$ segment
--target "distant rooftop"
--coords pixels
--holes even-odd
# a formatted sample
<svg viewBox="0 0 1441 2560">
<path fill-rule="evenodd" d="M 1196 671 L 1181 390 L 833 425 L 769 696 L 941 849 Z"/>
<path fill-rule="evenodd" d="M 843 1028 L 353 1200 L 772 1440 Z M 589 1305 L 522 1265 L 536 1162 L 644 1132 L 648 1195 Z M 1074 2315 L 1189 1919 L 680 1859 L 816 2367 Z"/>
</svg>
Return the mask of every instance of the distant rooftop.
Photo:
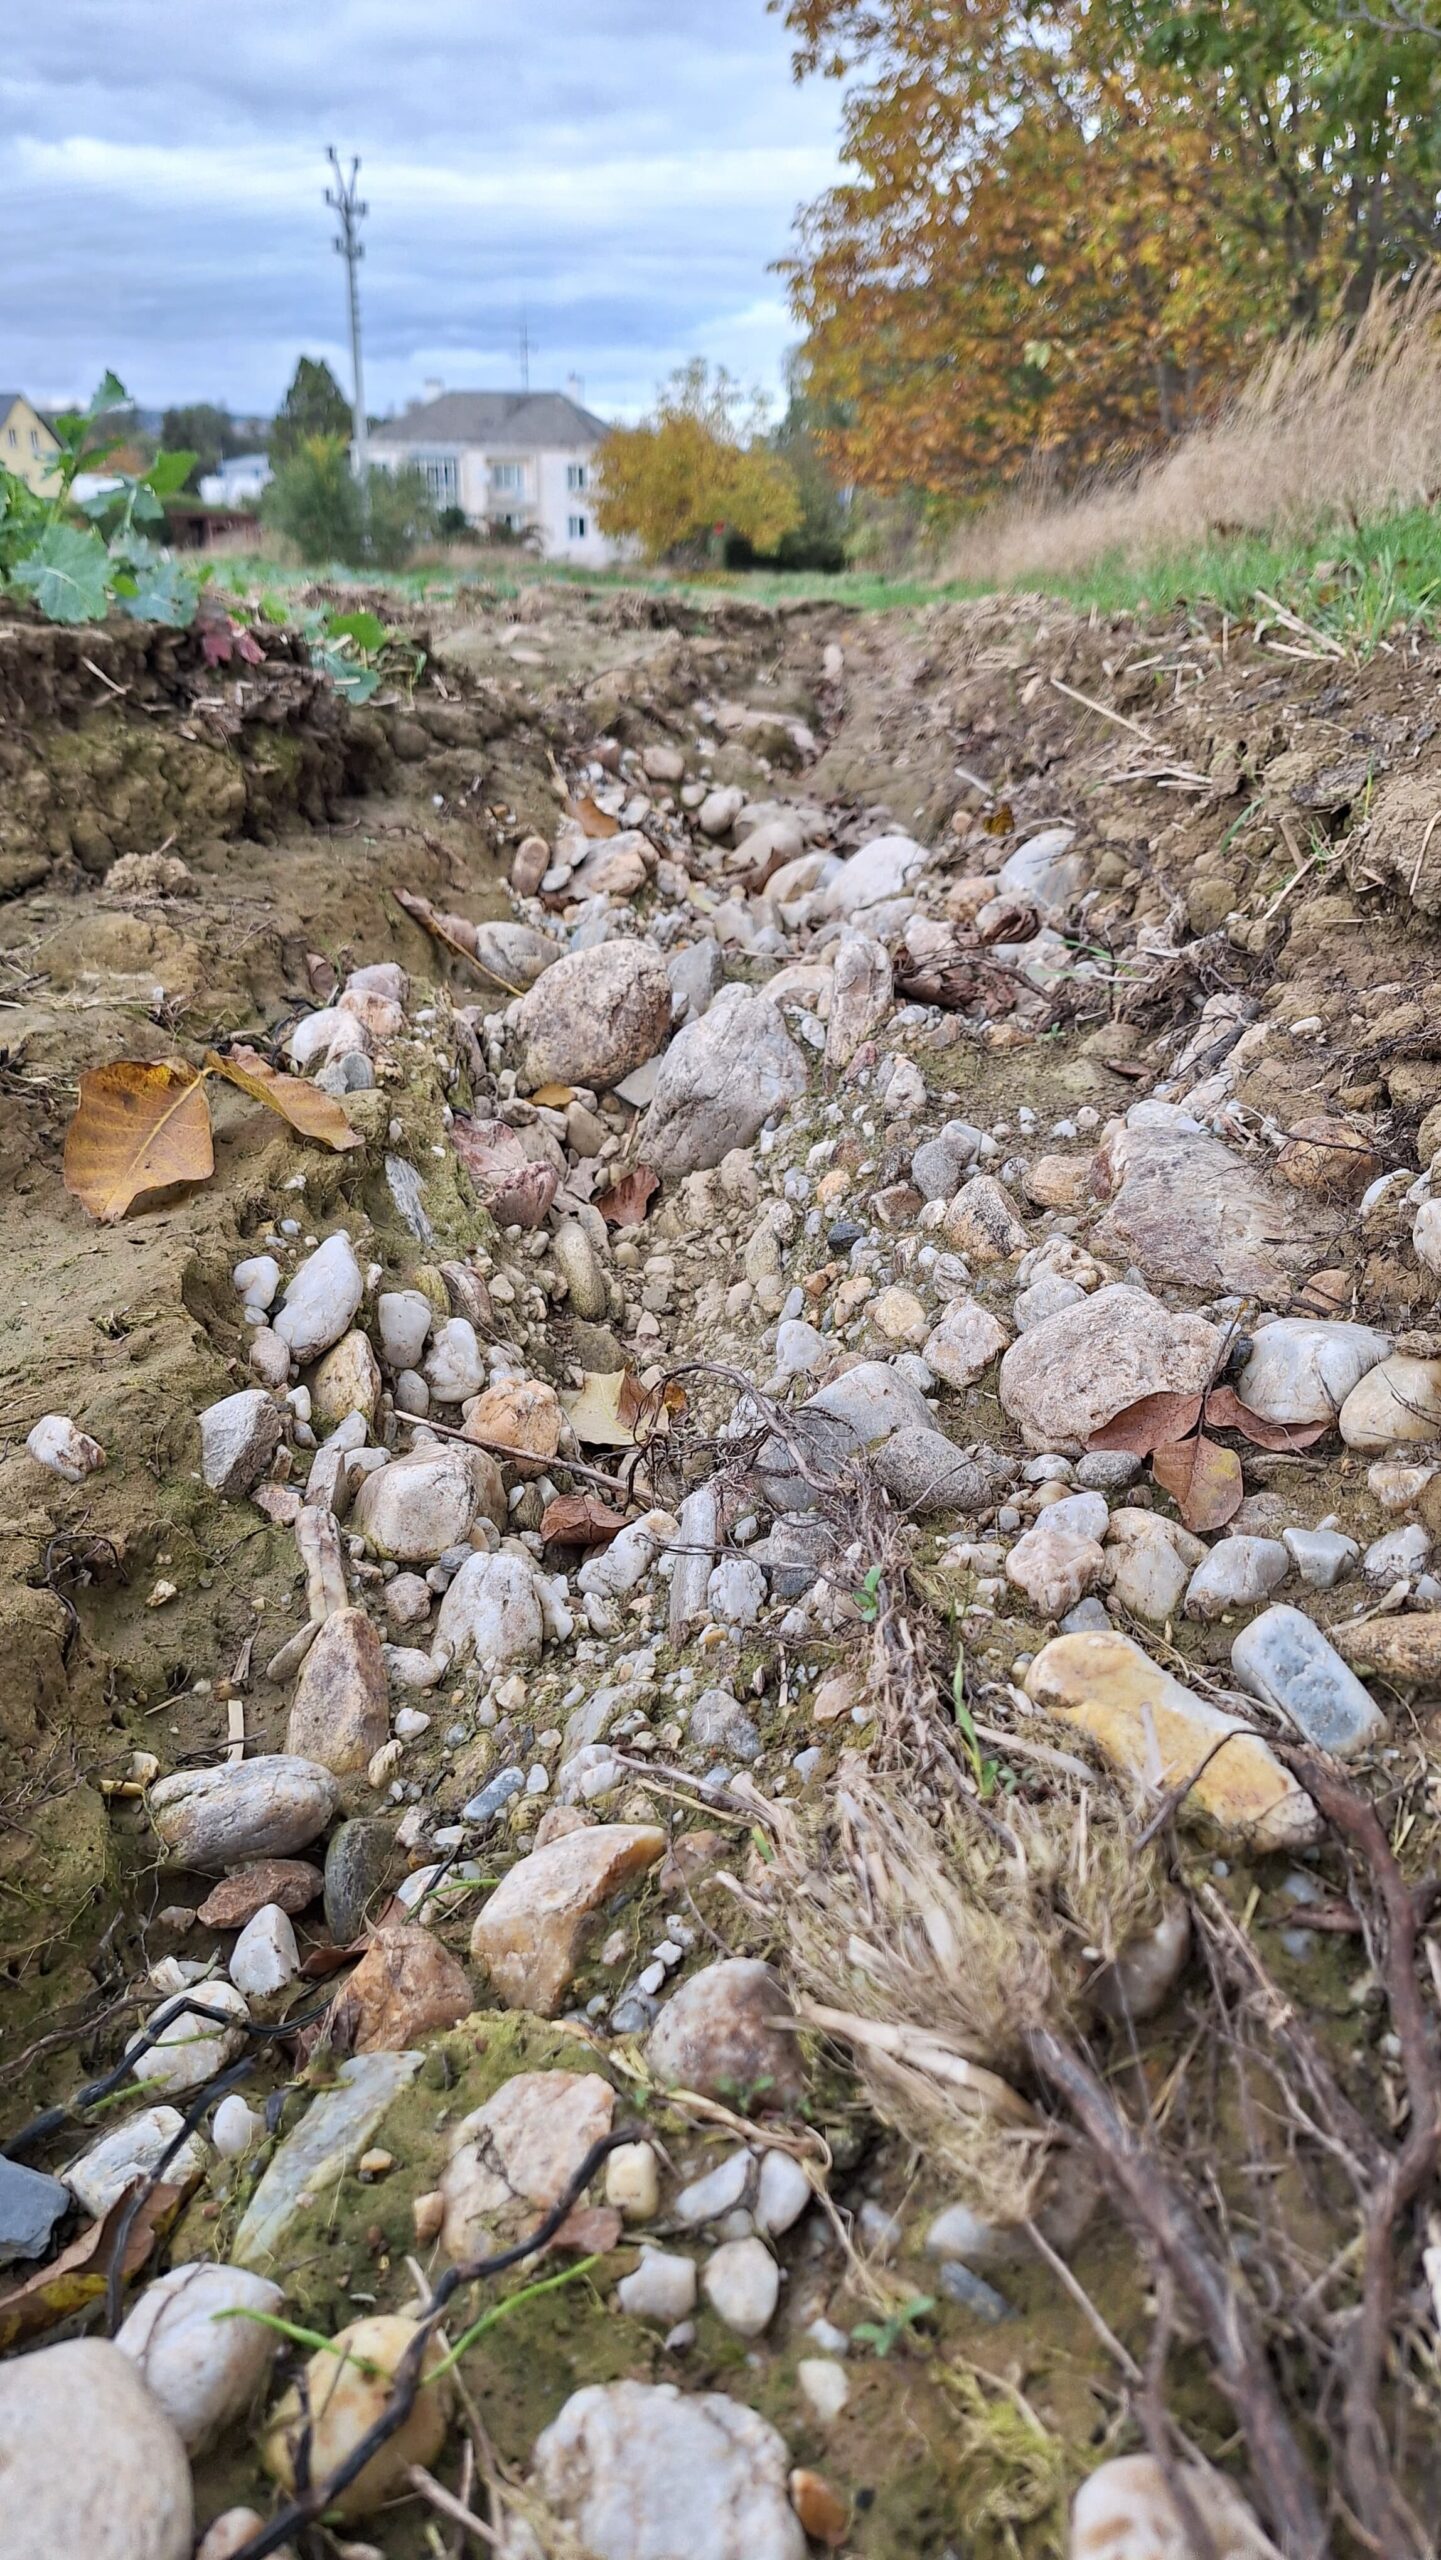
<svg viewBox="0 0 1441 2560">
<path fill-rule="evenodd" d="M 374 445 L 421 443 L 503 445 L 530 450 L 596 443 L 607 433 L 606 424 L 565 393 L 550 391 L 476 391 L 446 391 L 437 397 L 410 405 L 402 414 L 371 430 L 369 440 Z"/>
</svg>

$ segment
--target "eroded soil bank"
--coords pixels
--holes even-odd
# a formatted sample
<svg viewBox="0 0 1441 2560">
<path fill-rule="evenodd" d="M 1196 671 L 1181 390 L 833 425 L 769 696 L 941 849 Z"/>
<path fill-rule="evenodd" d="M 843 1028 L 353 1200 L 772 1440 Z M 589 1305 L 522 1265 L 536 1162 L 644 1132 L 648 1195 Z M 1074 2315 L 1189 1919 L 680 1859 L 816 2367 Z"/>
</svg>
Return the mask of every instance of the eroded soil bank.
<svg viewBox="0 0 1441 2560">
<path fill-rule="evenodd" d="M 38 2304 L 47 2258 L 95 2229 L 95 2180 L 7 2274 L 0 2338 L 41 2377 L 56 2340 L 111 2335 L 166 2270 L 240 2268 L 276 2289 L 250 2363 L 203 2387 L 192 2332 L 181 2386 L 129 2331 L 161 2428 L 180 2426 L 195 2490 L 128 2519 L 125 2560 L 245 2550 L 335 2451 L 312 2417 L 273 2414 L 315 2342 L 372 2313 L 419 2318 L 445 2269 L 528 2230 L 608 2127 L 633 2132 L 543 2260 L 456 2294 L 444 2341 L 513 2300 L 424 2403 L 407 2458 L 372 2499 L 287 2527 L 296 2553 L 477 2548 L 457 2499 L 511 2552 L 1049 2559 L 1105 2549 L 1073 2494 L 1112 2456 L 1217 2463 L 1285 2549 L 1422 2551 L 1435 2496 L 1434 2322 L 1423 2267 L 1432 2164 L 1398 2205 L 1370 2414 L 1346 2403 L 1365 2258 L 1356 2220 L 1435 2086 L 1431 1975 L 1373 1912 L 1389 1842 L 1411 1887 L 1434 1868 L 1441 1349 L 1427 1175 L 1441 1138 L 1437 650 L 1409 636 L 1362 667 L 1295 631 L 1147 629 L 1022 600 L 867 618 L 544 589 L 417 623 L 415 686 L 351 711 L 273 631 L 262 663 L 211 664 L 198 638 L 0 623 L 1 1718 L 8 1782 L 0 1856 L 4 2132 L 108 2074 L 164 1996 L 239 1982 L 244 2017 L 28 2143 L 30 2166 L 58 2175 L 157 2100 L 195 2118 L 172 2178 L 129 2272 Z M 213 1078 L 214 1176 L 97 1225 L 64 1187 L 61 1151 L 82 1075 L 119 1058 L 193 1063 L 240 1040 L 321 1083 L 361 1143 L 334 1152 Z M 1240 2368 L 1123 2191 L 1095 2103 L 1119 2109 L 1245 2327 Z M 315 1817 L 201 1854 L 174 1773 L 266 1771 L 301 1759 Z M 1282 1763 L 1300 1730 L 1380 1820 L 1369 1848 Z M 286 1330 L 314 1251 L 339 1238 L 357 1283 L 314 1336 Z M 69 1416 L 105 1460 L 70 1484 L 26 1452 L 42 1415 Z M 1329 1725 L 1285 1686 L 1283 1612 L 1317 1631 Z M 1298 2467 L 1290 2508 L 1247 2435 L 1261 2377 Z M 1116 2485 L 1137 2560 L 1162 2560 L 1166 2488 Z M 1192 2477 L 1218 2550 L 1262 2549 L 1203 2472 Z M 314 2129 L 379 2071 L 383 2099 L 327 2143 Z M 1218 1710 L 1250 1728 L 1215 1757 Z"/>
</svg>

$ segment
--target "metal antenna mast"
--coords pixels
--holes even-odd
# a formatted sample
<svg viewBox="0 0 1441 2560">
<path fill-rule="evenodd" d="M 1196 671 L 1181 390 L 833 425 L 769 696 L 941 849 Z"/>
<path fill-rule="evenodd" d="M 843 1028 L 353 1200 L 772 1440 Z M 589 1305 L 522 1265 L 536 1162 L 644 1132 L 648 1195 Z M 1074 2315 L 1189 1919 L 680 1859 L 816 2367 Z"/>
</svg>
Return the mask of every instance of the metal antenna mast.
<svg viewBox="0 0 1441 2560">
<path fill-rule="evenodd" d="M 530 387 L 530 334 L 527 314 L 523 310 L 521 318 L 519 343 L 522 389 L 528 393 Z"/>
<path fill-rule="evenodd" d="M 348 180 L 344 175 L 335 147 L 327 147 L 327 158 L 334 173 L 335 185 L 326 191 L 325 202 L 337 215 L 340 229 L 332 245 L 346 261 L 353 382 L 352 414 L 355 473 L 363 492 L 368 484 L 367 421 L 363 381 L 358 270 L 364 251 L 359 235 L 359 225 L 368 213 L 368 205 L 358 198 L 359 158 L 352 158 Z"/>
</svg>

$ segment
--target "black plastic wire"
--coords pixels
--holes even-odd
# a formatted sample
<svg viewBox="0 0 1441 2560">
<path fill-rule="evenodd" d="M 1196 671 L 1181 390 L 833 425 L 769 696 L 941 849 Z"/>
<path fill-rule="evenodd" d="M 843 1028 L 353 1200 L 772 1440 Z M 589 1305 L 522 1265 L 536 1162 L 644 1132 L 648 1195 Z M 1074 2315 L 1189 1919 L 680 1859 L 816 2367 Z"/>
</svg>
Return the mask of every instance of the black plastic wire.
<svg viewBox="0 0 1441 2560">
<path fill-rule="evenodd" d="M 334 1999 L 333 1990 L 313 2008 L 272 2024 L 237 2018 L 230 2010 L 216 2010 L 190 1994 L 164 1996 L 154 2023 L 135 2039 L 119 2063 L 99 2079 L 84 2086 L 65 2102 L 44 2111 L 0 2147 L 0 2159 L 21 2160 L 43 2140 L 73 2124 L 75 2120 L 127 2082 L 140 2055 L 157 2044 L 168 2025 L 177 2017 L 189 2013 L 263 2041 L 286 2038 L 325 2015 Z"/>
</svg>

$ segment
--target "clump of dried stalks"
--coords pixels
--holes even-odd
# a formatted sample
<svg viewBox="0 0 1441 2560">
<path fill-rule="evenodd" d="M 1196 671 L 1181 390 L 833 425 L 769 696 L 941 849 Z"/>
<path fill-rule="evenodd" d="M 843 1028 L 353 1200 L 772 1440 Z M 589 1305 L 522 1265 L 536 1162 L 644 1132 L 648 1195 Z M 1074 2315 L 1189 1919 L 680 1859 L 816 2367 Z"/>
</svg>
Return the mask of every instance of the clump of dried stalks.
<svg viewBox="0 0 1441 2560">
<path fill-rule="evenodd" d="M 1032 2080 L 1027 2041 L 1042 2024 L 1070 2036 L 1085 2025 L 1089 1986 L 1128 1940 L 1160 1917 L 1166 1882 L 1159 1852 L 1135 1850 L 1136 1829 L 1117 1796 L 1079 1789 L 1038 1804 L 1016 1797 L 994 1812 L 973 1798 L 959 1795 L 929 1823 L 907 1802 L 897 1785 L 856 1761 L 821 1817 L 806 1825 L 793 1813 L 780 1833 L 766 1891 L 783 1903 L 788 1960 L 806 2018 L 851 2046 L 877 2112 L 943 2165 L 960 2193 L 985 2217 L 1014 2224 L 1033 2213 L 1057 2133 L 1015 2084 Z"/>
<path fill-rule="evenodd" d="M 1084 572 L 1106 558 L 1134 564 L 1190 552 L 1214 539 L 1245 533 L 1303 537 L 1337 524 L 1360 525 L 1396 510 L 1429 505 L 1441 485 L 1441 276 L 1427 267 L 1414 280 L 1380 289 L 1360 320 L 1280 341 L 1218 418 L 1149 466 L 1066 501 L 1015 501 L 958 534 L 944 564 L 950 577 L 999 585 Z"/>
</svg>

